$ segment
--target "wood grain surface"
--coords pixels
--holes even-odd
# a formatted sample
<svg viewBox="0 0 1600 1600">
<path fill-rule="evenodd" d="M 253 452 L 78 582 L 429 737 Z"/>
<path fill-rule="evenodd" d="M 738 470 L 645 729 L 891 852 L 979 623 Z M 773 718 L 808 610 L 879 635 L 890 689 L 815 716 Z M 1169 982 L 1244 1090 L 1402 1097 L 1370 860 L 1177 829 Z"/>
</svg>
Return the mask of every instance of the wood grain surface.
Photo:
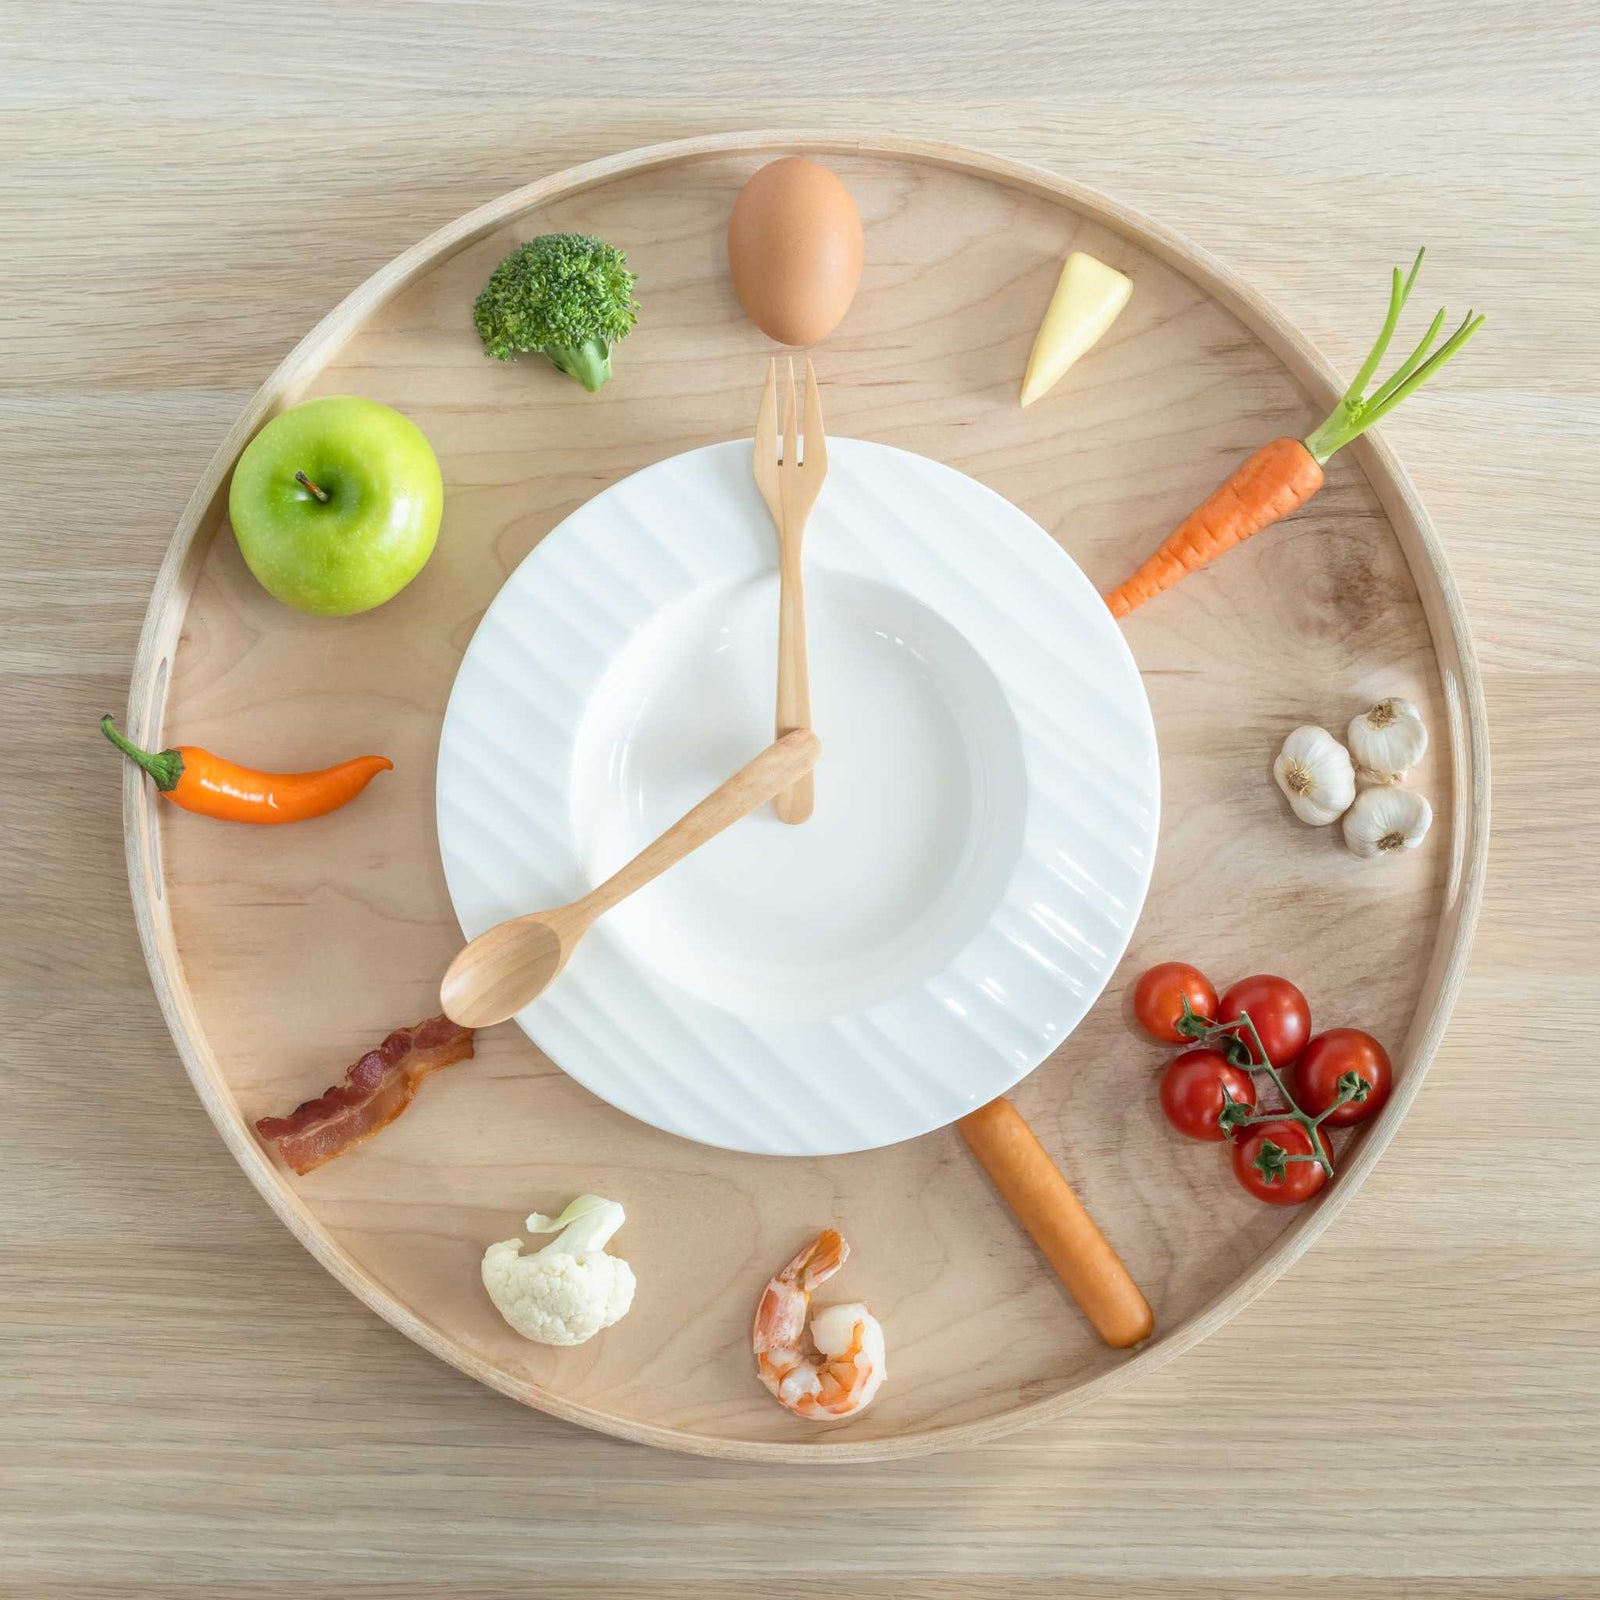
<svg viewBox="0 0 1600 1600">
<path fill-rule="evenodd" d="M 3 551 L 5 1000 L 5 1238 L 0 1243 L 0 1590 L 26 1596 L 514 1593 L 1226 1596 L 1296 1594 L 1549 1597 L 1600 1594 L 1600 1272 L 1599 1104 L 1582 1007 L 1596 996 L 1594 856 L 1600 661 L 1592 557 L 1600 456 L 1591 278 L 1600 239 L 1595 27 L 1587 5 L 1358 6 L 1284 21 L 1280 7 L 1081 6 L 1055 20 L 1024 4 L 784 12 L 737 7 L 285 6 L 259 13 L 14 2 L 0 14 L 0 447 L 12 493 Z M 862 123 L 989 146 L 1089 181 L 1165 219 L 1247 276 L 1348 370 L 1368 336 L 1372 274 L 1425 240 L 1432 290 L 1493 313 L 1467 361 L 1387 427 L 1443 534 L 1477 631 L 1496 745 L 1496 831 L 1488 900 L 1469 983 L 1431 1077 L 1394 1147 L 1318 1248 L 1225 1331 L 1124 1396 L 978 1451 L 834 1471 L 688 1461 L 618 1444 L 531 1414 L 438 1364 L 357 1305 L 297 1247 L 239 1176 L 180 1071 L 138 953 L 123 877 L 117 791 L 91 723 L 120 702 L 155 568 L 193 481 L 261 378 L 328 305 L 427 229 L 539 173 L 660 137 L 761 124 Z"/>
<path fill-rule="evenodd" d="M 1142 1351 L 1111 1354 L 1070 1309 L 1026 1238 L 994 1205 L 949 1128 L 869 1155 L 777 1164 L 662 1138 L 583 1092 L 513 1028 L 483 1035 L 474 1069 L 430 1085 L 426 1108 L 357 1159 L 287 1184 L 249 1127 L 314 1092 L 393 1024 L 432 1009 L 435 977 L 460 943 L 438 861 L 432 754 L 462 649 L 514 567 L 570 509 L 636 467 L 748 429 L 748 400 L 770 345 L 738 312 L 720 260 L 724 223 L 745 180 L 775 151 L 821 154 L 848 184 L 864 217 L 870 264 L 851 314 L 820 351 L 845 428 L 973 472 L 1037 518 L 1104 587 L 1230 470 L 1255 436 L 1306 433 L 1340 393 L 1293 331 L 1183 245 L 1094 193 L 975 152 L 853 137 L 832 144 L 771 133 L 671 142 L 592 163 L 498 198 L 386 265 L 311 331 L 252 401 L 197 486 L 156 583 L 127 701 L 135 738 L 271 750 L 275 761 L 314 766 L 333 729 L 360 730 L 398 758 L 377 798 L 291 836 L 195 825 L 160 805 L 135 767 L 123 768 L 130 877 L 153 977 L 185 1064 L 229 1147 L 290 1228 L 348 1287 L 426 1347 L 528 1403 L 629 1438 L 719 1455 L 876 1459 L 987 1440 L 1120 1387 L 1219 1326 L 1307 1248 L 1355 1193 L 1414 1100 L 1460 979 L 1482 886 L 1487 787 L 1476 667 L 1451 615 L 1459 603 L 1402 478 L 1369 440 L 1330 464 L 1329 485 L 1280 535 L 1127 621 L 1161 740 L 1163 799 L 1158 867 L 1133 940 L 1103 999 L 1018 1092 L 1024 1112 L 1152 1297 L 1160 1327 Z M 1175 1150 L 1140 1073 L 1158 1064 L 1126 1022 L 1133 976 L 1180 941 L 1221 975 L 1273 964 L 1299 974 L 1326 1021 L 1358 1019 L 1391 1044 L 1397 1090 L 1381 1117 L 1339 1154 L 1340 1182 L 1315 1208 L 1263 1208 L 1218 1175 L 1217 1150 Z M 434 441 L 446 485 L 446 521 L 427 576 L 386 607 L 337 623 L 287 612 L 254 582 L 225 526 L 223 503 L 236 452 L 265 416 L 300 398 L 350 391 L 396 405 Z M 516 240 L 554 227 L 620 240 L 650 291 L 651 315 L 625 345 L 629 375 L 591 402 L 547 370 L 486 362 L 465 313 L 478 286 Z M 852 1287 L 887 1316 L 896 1381 L 848 1430 L 797 1428 L 750 1379 L 750 1291 L 824 1224 L 853 1241 Z M 476 1257 L 550 1183 L 620 1196 L 633 1218 L 623 1245 L 647 1287 L 639 1315 L 583 1351 L 542 1350 L 510 1334 L 481 1294 Z M 1264 772 L 1282 732 L 1313 717 L 1336 724 L 1387 692 L 1415 701 L 1436 735 L 1412 776 L 1440 815 L 1424 846 L 1374 871 L 1326 833 L 1296 827 Z M 1054 405 L 1016 406 L 1016 370 L 1067 247 L 1091 250 L 1137 280 L 1139 300 Z M 973 1326 L 1006 1331 L 981 1369 L 971 1365 Z M 614 1019 L 636 1040 L 657 1023 L 642 1014 Z M 1201 393 L 1206 417 L 1173 431 Z"/>
</svg>

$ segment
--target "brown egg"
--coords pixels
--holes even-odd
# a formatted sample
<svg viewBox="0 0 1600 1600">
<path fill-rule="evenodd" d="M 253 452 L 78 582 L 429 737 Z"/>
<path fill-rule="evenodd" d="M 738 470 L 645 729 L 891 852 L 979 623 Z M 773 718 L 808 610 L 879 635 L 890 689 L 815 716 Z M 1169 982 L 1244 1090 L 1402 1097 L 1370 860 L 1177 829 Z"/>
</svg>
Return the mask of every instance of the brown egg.
<svg viewBox="0 0 1600 1600">
<path fill-rule="evenodd" d="M 750 178 L 737 199 L 729 222 L 728 249 L 733 286 L 744 311 L 761 330 L 780 343 L 796 346 L 815 344 L 831 333 L 847 312 L 860 282 L 864 246 L 861 219 L 847 189 L 835 173 L 805 158 L 789 157 L 768 164 Z"/>
</svg>

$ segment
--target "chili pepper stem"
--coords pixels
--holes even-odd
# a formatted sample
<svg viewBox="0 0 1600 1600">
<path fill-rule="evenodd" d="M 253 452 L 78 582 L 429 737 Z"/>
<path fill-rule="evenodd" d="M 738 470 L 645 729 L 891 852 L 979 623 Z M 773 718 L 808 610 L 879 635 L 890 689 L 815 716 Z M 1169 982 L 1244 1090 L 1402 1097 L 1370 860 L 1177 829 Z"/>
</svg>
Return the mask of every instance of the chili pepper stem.
<svg viewBox="0 0 1600 1600">
<path fill-rule="evenodd" d="M 100 721 L 101 730 L 109 741 L 150 775 L 161 792 L 168 793 L 177 786 L 184 769 L 183 757 L 177 749 L 169 749 L 153 754 L 134 744 L 116 729 L 113 716 L 107 713 Z"/>
</svg>

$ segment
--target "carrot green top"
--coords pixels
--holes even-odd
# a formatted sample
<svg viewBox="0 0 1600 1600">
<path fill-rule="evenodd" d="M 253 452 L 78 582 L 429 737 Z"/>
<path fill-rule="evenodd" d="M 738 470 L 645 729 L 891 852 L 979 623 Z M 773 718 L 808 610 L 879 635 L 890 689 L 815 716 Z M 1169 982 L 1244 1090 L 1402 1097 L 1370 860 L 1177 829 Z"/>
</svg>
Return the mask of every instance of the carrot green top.
<svg viewBox="0 0 1600 1600">
<path fill-rule="evenodd" d="M 1409 274 L 1393 269 L 1390 304 L 1383 327 L 1363 366 L 1330 416 L 1304 440 L 1307 451 L 1321 464 L 1364 432 L 1434 375 L 1470 338 L 1485 318 L 1470 311 L 1443 345 L 1429 353 L 1448 315 L 1441 307 L 1417 348 L 1370 397 L 1364 394 L 1388 348 L 1426 252 L 1419 250 Z"/>
</svg>

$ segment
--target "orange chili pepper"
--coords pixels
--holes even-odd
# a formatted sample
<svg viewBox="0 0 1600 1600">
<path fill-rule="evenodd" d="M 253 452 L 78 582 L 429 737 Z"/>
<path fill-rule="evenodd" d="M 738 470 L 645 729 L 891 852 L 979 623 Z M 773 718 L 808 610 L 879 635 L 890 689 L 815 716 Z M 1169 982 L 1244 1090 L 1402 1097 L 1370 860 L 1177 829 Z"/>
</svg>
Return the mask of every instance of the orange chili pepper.
<svg viewBox="0 0 1600 1600">
<path fill-rule="evenodd" d="M 320 771 L 300 773 L 268 773 L 240 766 L 195 746 L 179 746 L 153 754 L 139 748 L 117 731 L 109 714 L 100 720 L 104 736 L 152 777 L 160 793 L 183 809 L 221 819 L 258 824 L 279 824 L 317 817 L 339 808 L 358 795 L 378 772 L 392 769 L 393 763 L 384 756 L 362 756 Z"/>
</svg>

